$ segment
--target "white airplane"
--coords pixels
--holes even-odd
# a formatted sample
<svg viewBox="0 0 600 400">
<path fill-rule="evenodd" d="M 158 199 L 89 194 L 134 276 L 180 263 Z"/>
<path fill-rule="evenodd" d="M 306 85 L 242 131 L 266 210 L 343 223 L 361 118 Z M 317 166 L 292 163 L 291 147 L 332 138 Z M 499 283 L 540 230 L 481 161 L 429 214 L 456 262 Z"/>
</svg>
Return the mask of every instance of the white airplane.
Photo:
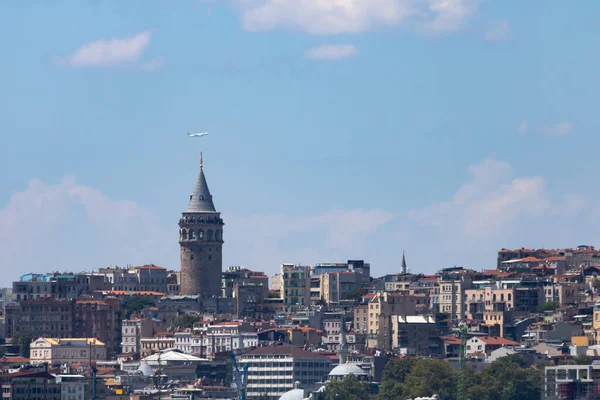
<svg viewBox="0 0 600 400">
<path fill-rule="evenodd" d="M 208 132 L 203 132 L 201 133 L 187 133 L 188 137 L 199 137 L 203 136 L 208 135 Z"/>
</svg>

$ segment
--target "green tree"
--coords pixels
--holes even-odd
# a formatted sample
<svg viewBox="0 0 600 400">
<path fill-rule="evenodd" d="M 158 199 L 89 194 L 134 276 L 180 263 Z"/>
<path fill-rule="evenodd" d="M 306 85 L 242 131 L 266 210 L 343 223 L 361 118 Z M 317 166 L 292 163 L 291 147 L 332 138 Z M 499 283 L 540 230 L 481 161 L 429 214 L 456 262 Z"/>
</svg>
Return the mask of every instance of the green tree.
<svg viewBox="0 0 600 400">
<path fill-rule="evenodd" d="M 578 365 L 591 365 L 593 360 L 593 357 L 585 355 L 581 355 L 583 356 L 578 356 L 574 358 L 575 364 Z"/>
<path fill-rule="evenodd" d="M 365 294 L 365 290 L 362 288 L 358 288 L 350 292 L 344 294 L 343 298 L 349 300 L 355 300 L 353 301 L 358 302 L 363 298 L 361 297 Z"/>
<path fill-rule="evenodd" d="M 403 396 L 412 398 L 416 397 L 431 396 L 437 394 L 441 400 L 453 400 L 456 395 L 456 375 L 453 369 L 445 362 L 441 360 L 432 358 L 425 358 L 418 360 L 412 368 L 410 374 L 406 377 Z"/>
<path fill-rule="evenodd" d="M 407 377 L 410 373 L 417 360 L 418 359 L 406 357 L 407 358 L 394 358 L 387 362 L 384 369 L 378 398 L 381 400 L 393 400 L 402 399 L 405 391 L 404 386 Z"/>
<path fill-rule="evenodd" d="M 345 376 L 343 380 L 332 380 L 328 381 L 325 387 L 324 400 L 368 400 L 372 398 L 369 388 L 369 383 L 359 381 L 353 374 Z"/>
<path fill-rule="evenodd" d="M 184 315 L 180 315 L 174 319 L 173 326 L 175 328 L 184 329 L 193 328 L 194 323 L 198 322 L 200 319 L 200 317 L 195 315 L 187 314 L 182 314 Z"/>
<path fill-rule="evenodd" d="M 510 355 L 498 359 L 480 373 L 479 379 L 477 384 L 467 388 L 468 397 L 473 399 L 490 400 L 536 400 L 540 399 L 542 394 L 543 372 L 535 368 L 528 367 L 523 358 L 517 355 Z"/>
<path fill-rule="evenodd" d="M 553 311 L 560 307 L 560 303 L 556 301 L 548 301 L 542 305 L 538 306 L 537 311 L 540 312 L 549 311 Z"/>
<path fill-rule="evenodd" d="M 14 332 L 12 339 L 12 343 L 17 345 L 19 348 L 19 354 L 23 357 L 30 358 L 30 345 L 33 340 L 37 338 L 35 335 L 29 332 L 22 331 Z"/>
<path fill-rule="evenodd" d="M 136 314 L 147 307 L 155 306 L 155 302 L 153 298 L 149 296 L 136 295 L 132 295 L 127 298 L 125 302 L 124 307 L 126 313 L 126 317 L 129 318 L 132 314 Z"/>
</svg>

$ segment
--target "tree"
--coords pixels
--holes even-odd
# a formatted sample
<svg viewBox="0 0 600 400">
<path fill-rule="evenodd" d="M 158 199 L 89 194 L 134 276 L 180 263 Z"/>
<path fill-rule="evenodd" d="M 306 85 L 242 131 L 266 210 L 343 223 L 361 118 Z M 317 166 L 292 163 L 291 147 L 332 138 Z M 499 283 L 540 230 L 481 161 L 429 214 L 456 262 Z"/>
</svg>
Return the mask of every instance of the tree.
<svg viewBox="0 0 600 400">
<path fill-rule="evenodd" d="M 173 326 L 174 328 L 185 329 L 189 329 L 193 328 L 194 323 L 198 322 L 200 319 L 200 317 L 195 315 L 188 314 L 184 314 L 179 316 L 174 319 Z"/>
<path fill-rule="evenodd" d="M 560 307 L 560 303 L 555 301 L 549 301 L 539 306 L 537 310 L 539 311 L 537 312 L 552 311 L 553 311 Z"/>
<path fill-rule="evenodd" d="M 361 297 L 365 294 L 365 290 L 362 288 L 358 288 L 350 292 L 344 294 L 343 298 L 349 300 L 355 300 L 353 301 L 358 302 L 363 298 Z"/>
<path fill-rule="evenodd" d="M 155 302 L 152 297 L 147 296 L 135 295 L 130 295 L 126 300 L 124 306 L 126 313 L 126 317 L 129 318 L 133 314 L 137 314 L 142 310 L 147 307 L 154 306 Z"/>
<path fill-rule="evenodd" d="M 498 359 L 480 373 L 478 384 L 466 388 L 468 397 L 473 399 L 490 400 L 537 400 L 542 396 L 543 371 L 528 366 L 523 358 L 517 355 L 510 355 Z"/>
<path fill-rule="evenodd" d="M 343 380 L 331 380 L 326 383 L 324 397 L 325 400 L 367 400 L 372 399 L 368 383 L 359 381 L 353 374 L 344 376 Z"/>
<path fill-rule="evenodd" d="M 406 377 L 403 396 L 413 398 L 418 397 L 438 395 L 441 400 L 453 400 L 456 395 L 456 375 L 453 369 L 445 362 L 441 360 L 432 358 L 426 358 L 424 359 L 419 359 L 412 368 L 410 374 Z"/>
<path fill-rule="evenodd" d="M 23 357 L 30 358 L 30 343 L 37 337 L 29 332 L 19 331 L 14 333 L 12 339 L 12 343 L 17 345 L 19 348 L 19 354 Z"/>
<path fill-rule="evenodd" d="M 418 359 L 406 357 L 407 358 L 395 358 L 388 361 L 384 368 L 383 375 L 378 398 L 381 400 L 391 400 L 402 399 L 405 390 L 404 386 L 406 378 L 410 373 L 417 360 Z"/>
<path fill-rule="evenodd" d="M 583 356 L 578 356 L 574 358 L 576 365 L 591 365 L 593 360 L 593 357 L 585 355 L 581 355 Z"/>
</svg>

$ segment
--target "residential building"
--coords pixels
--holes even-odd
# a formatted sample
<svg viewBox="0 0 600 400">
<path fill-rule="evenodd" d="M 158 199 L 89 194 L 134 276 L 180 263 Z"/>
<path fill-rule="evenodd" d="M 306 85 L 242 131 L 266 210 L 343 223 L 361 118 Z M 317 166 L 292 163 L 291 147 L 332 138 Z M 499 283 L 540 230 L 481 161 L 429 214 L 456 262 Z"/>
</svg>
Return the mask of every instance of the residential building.
<svg viewBox="0 0 600 400">
<path fill-rule="evenodd" d="M 154 332 L 154 321 L 147 319 L 131 319 L 122 321 L 122 344 L 121 342 L 122 353 L 129 354 L 139 355 L 141 348 L 141 338 L 149 338 L 153 336 Z"/>
<path fill-rule="evenodd" d="M 465 353 L 467 356 L 477 354 L 490 355 L 492 351 L 496 350 L 502 347 L 508 347 L 519 346 L 520 343 L 500 337 L 484 336 L 475 336 L 468 340 L 466 344 Z"/>
<path fill-rule="evenodd" d="M 87 391 L 89 387 L 89 378 L 82 375 L 69 375 L 59 374 L 55 376 L 56 383 L 60 385 L 61 400 L 87 400 L 89 397 Z"/>
<path fill-rule="evenodd" d="M 446 323 L 436 322 L 434 317 L 429 315 L 405 316 L 400 315 L 392 318 L 392 349 L 399 349 L 402 354 L 442 357 L 444 356 L 444 351 L 443 340 L 439 338 L 449 333 L 449 328 Z"/>
<path fill-rule="evenodd" d="M 545 383 L 543 395 L 543 399 L 558 399 L 581 400 L 596 398 L 600 397 L 600 365 L 561 365 L 559 366 L 553 366 L 545 367 Z"/>
<path fill-rule="evenodd" d="M 368 306 L 368 324 L 367 347 L 372 348 L 382 348 L 391 350 L 392 342 L 392 334 L 391 319 L 396 315 L 416 315 L 416 301 L 413 295 L 398 293 L 379 292 L 369 299 Z"/>
<path fill-rule="evenodd" d="M 21 371 L 13 373 L 5 374 L 0 375 L 0 385 L 2 389 L 2 400 L 61 400 L 61 384 L 56 382 L 55 377 L 46 371 Z"/>
<path fill-rule="evenodd" d="M 268 292 L 268 277 L 262 272 L 255 272 L 239 266 L 230 266 L 227 271 L 223 271 L 221 280 L 222 286 L 221 296 L 226 297 L 234 297 L 235 288 L 235 284 L 251 284 L 264 286 L 264 293 Z"/>
<path fill-rule="evenodd" d="M 325 381 L 329 372 L 331 371 L 332 363 L 331 359 L 318 353 L 310 352 L 291 345 L 277 345 L 260 347 L 240 356 L 240 363 L 248 365 L 247 395 L 248 399 L 277 400 L 286 392 L 294 388 L 294 383 L 298 381 L 305 389 L 317 389 L 317 383 Z"/>
<path fill-rule="evenodd" d="M 320 295 L 323 300 L 328 303 L 337 303 L 346 298 L 347 295 L 355 291 L 361 287 L 362 276 L 354 272 L 333 272 L 331 273 L 324 273 L 320 275 Z"/>
<path fill-rule="evenodd" d="M 67 363 L 74 364 L 88 364 L 92 361 L 103 360 L 107 359 L 106 345 L 102 342 L 98 340 L 89 338 L 48 338 L 40 337 L 32 342 L 30 348 L 30 358 L 32 364 L 47 363 L 51 365 Z"/>
<path fill-rule="evenodd" d="M 310 281 L 311 283 L 310 267 L 302 266 L 296 266 L 292 264 L 281 264 L 280 271 L 282 278 L 282 284 L 280 293 L 280 296 L 283 300 L 284 312 L 296 312 L 300 308 L 310 305 Z"/>
</svg>

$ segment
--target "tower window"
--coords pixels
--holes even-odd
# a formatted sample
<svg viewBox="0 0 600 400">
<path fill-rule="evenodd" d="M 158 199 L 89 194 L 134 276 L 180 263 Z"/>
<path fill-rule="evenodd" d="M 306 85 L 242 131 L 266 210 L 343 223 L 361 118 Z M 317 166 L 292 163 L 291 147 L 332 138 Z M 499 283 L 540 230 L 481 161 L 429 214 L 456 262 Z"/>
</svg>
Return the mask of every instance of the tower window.
<svg viewBox="0 0 600 400">
<path fill-rule="evenodd" d="M 212 259 L 212 255 L 209 255 L 208 258 L 209 261 L 213 260 Z"/>
<path fill-rule="evenodd" d="M 202 240 L 204 236 L 204 234 L 203 230 L 199 230 L 198 233 L 198 239 Z"/>
<path fill-rule="evenodd" d="M 190 259 L 192 260 L 196 259 L 195 258 L 194 254 L 191 254 Z"/>
<path fill-rule="evenodd" d="M 212 252 L 212 248 L 209 247 L 208 250 L 210 252 Z"/>
</svg>

